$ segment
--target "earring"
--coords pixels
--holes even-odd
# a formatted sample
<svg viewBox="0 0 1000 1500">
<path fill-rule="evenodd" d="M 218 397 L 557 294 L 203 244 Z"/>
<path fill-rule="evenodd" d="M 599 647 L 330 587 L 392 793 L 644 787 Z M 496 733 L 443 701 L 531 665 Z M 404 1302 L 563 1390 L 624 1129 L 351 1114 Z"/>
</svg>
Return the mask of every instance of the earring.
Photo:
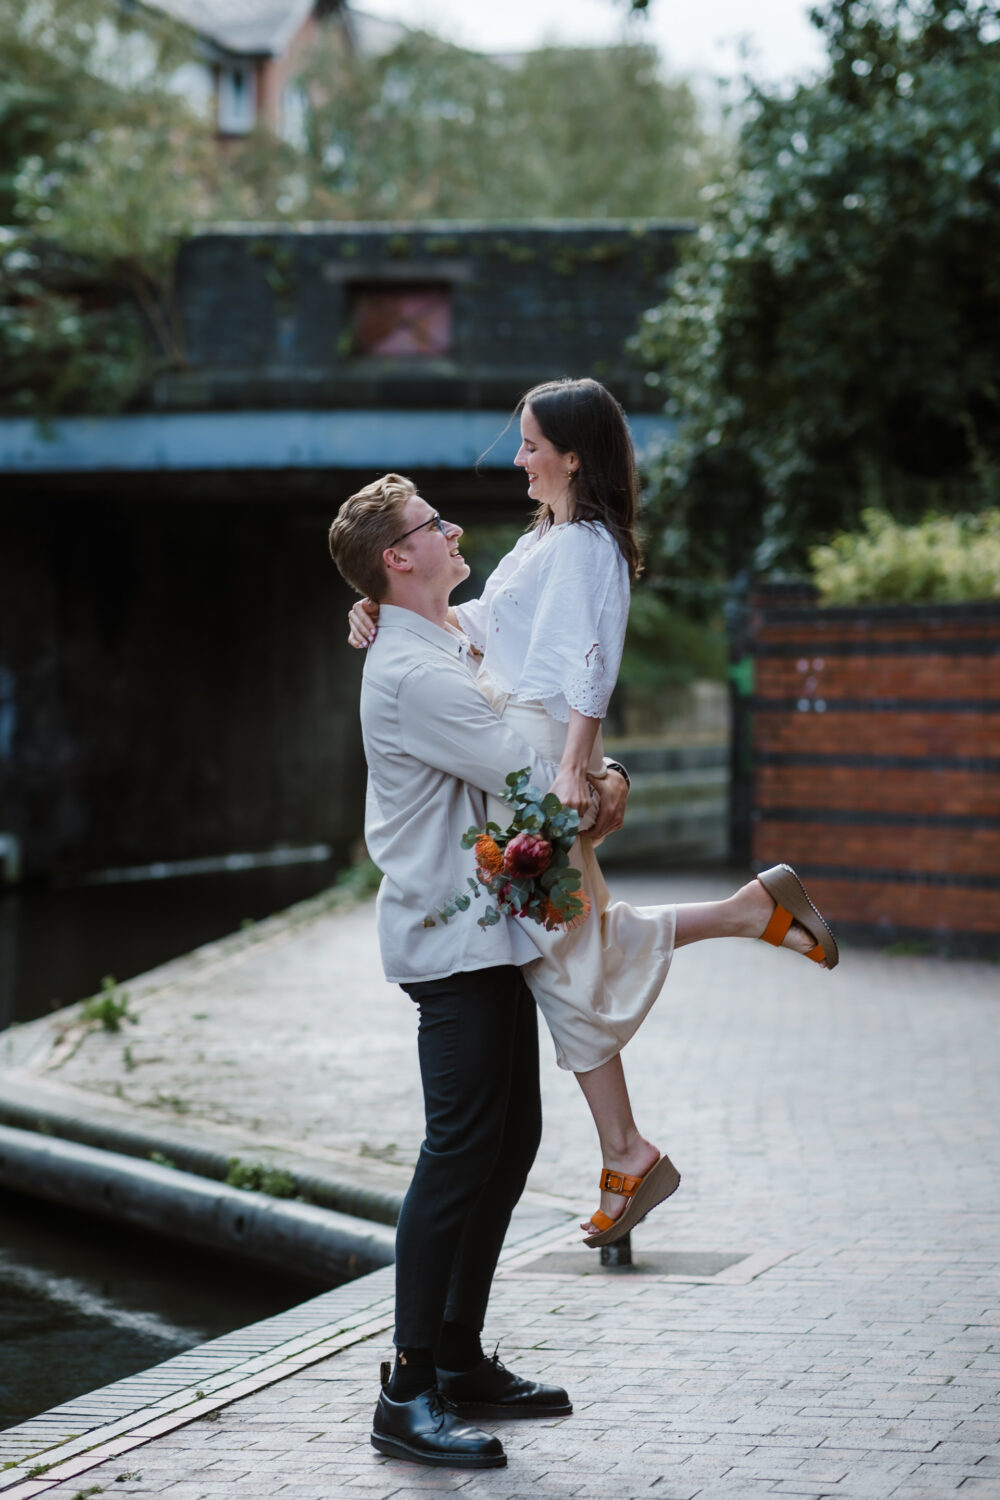
<svg viewBox="0 0 1000 1500">
<path fill-rule="evenodd" d="M 577 471 L 573 469 L 570 469 L 566 471 L 567 478 L 572 479 L 576 477 L 576 473 Z"/>
</svg>

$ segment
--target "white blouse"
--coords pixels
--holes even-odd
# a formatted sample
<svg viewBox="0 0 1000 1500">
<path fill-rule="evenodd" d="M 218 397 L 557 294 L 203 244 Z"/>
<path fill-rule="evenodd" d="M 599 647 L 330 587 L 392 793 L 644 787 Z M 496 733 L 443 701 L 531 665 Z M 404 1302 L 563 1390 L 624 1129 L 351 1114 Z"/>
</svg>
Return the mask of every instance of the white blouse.
<svg viewBox="0 0 1000 1500">
<path fill-rule="evenodd" d="M 571 708 L 590 718 L 604 718 L 619 671 L 629 607 L 629 569 L 611 533 L 601 523 L 571 522 L 524 534 L 487 580 L 481 598 L 454 607 L 461 628 L 484 654 L 484 663 L 498 688 L 524 702 L 540 701 L 552 717 L 567 723 Z"/>
</svg>

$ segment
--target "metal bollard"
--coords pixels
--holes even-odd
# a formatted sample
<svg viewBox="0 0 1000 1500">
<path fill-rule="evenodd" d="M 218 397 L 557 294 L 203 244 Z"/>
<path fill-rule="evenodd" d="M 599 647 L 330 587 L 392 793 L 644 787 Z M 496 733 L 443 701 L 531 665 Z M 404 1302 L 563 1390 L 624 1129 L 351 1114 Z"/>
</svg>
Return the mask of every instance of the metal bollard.
<svg viewBox="0 0 1000 1500">
<path fill-rule="evenodd" d="M 628 1232 L 617 1241 L 611 1244 L 601 1247 L 600 1251 L 601 1265 L 607 1267 L 632 1266 L 632 1252 L 630 1232 Z"/>
</svg>

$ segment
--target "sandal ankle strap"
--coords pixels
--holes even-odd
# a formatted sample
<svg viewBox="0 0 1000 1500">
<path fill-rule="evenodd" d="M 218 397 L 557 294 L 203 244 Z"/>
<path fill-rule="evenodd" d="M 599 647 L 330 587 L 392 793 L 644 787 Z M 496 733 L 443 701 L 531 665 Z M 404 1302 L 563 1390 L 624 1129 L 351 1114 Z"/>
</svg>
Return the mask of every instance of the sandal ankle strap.
<svg viewBox="0 0 1000 1500">
<path fill-rule="evenodd" d="M 643 1180 L 642 1176 L 630 1176 L 604 1168 L 601 1176 L 600 1185 L 600 1191 L 607 1191 L 628 1197 L 633 1195 Z"/>
</svg>

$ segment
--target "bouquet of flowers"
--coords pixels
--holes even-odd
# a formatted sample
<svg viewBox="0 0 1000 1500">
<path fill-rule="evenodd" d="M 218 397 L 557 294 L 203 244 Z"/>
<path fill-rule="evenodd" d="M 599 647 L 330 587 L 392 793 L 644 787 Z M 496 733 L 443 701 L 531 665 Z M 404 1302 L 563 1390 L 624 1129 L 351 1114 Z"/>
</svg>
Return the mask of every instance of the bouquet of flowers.
<svg viewBox="0 0 1000 1500">
<path fill-rule="evenodd" d="M 484 829 L 470 828 L 461 839 L 463 849 L 475 848 L 478 878 L 467 878 L 468 892 L 456 891 L 434 916 L 425 917 L 424 926 L 435 926 L 438 919 L 445 923 L 458 911 L 466 911 L 484 888 L 495 900 L 487 905 L 477 924 L 484 928 L 497 924 L 504 915 L 530 918 L 549 929 L 576 926 L 588 916 L 591 902 L 581 888 L 582 873 L 569 864 L 569 854 L 581 821 L 576 811 L 566 808 L 552 792 L 545 795 L 531 783 L 528 768 L 508 774 L 501 798 L 514 809 L 513 819 L 506 830 L 489 821 Z"/>
</svg>

